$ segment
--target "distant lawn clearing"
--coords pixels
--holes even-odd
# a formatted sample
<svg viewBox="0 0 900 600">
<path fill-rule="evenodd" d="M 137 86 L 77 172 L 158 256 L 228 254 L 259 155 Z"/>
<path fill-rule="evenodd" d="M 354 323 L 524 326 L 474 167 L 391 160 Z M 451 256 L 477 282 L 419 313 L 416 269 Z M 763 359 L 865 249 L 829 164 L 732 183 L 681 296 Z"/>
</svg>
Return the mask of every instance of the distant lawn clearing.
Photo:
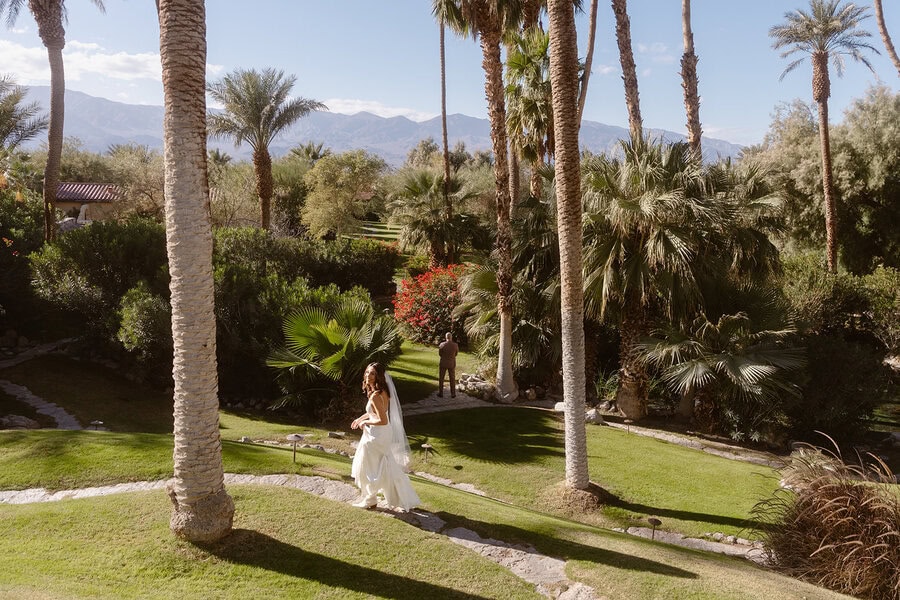
<svg viewBox="0 0 900 600">
<path fill-rule="evenodd" d="M 401 356 L 391 363 L 388 369 L 394 380 L 401 403 L 405 404 L 418 401 L 436 391 L 438 387 L 438 372 L 439 358 L 437 346 L 428 346 L 404 340 Z M 457 377 L 464 372 L 474 372 L 477 358 L 468 352 L 460 352 L 457 358 Z"/>
</svg>

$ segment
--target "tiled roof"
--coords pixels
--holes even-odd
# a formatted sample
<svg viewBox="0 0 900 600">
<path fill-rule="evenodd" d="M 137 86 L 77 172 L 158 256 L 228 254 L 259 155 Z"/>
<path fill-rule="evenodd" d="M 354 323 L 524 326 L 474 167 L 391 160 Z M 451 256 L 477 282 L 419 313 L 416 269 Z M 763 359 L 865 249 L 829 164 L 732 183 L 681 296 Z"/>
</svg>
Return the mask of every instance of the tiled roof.
<svg viewBox="0 0 900 600">
<path fill-rule="evenodd" d="M 57 201 L 68 202 L 112 202 L 118 200 L 121 193 L 120 189 L 117 185 L 105 183 L 88 183 L 60 182 L 58 187 L 57 196 Z"/>
</svg>

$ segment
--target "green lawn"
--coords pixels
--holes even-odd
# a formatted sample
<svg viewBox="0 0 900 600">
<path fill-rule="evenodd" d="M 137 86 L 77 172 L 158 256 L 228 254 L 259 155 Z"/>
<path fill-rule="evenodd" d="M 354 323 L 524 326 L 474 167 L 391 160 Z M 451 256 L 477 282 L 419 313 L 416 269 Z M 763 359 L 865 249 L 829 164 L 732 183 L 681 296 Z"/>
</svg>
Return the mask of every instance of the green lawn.
<svg viewBox="0 0 900 600">
<path fill-rule="evenodd" d="M 600 526 L 644 524 L 646 516 L 659 516 L 664 528 L 691 534 L 718 531 L 749 536 L 743 528 L 753 502 L 774 490 L 773 472 L 765 468 L 732 461 L 614 429 L 590 426 L 587 432 L 591 477 L 617 498 L 599 512 L 577 513 L 562 511 L 557 502 L 565 465 L 560 416 L 538 409 L 499 407 L 409 417 L 407 427 L 416 455 L 413 468 L 474 485 L 500 501 L 476 496 L 414 477 L 414 484 L 426 507 L 452 525 L 465 526 L 486 537 L 533 545 L 544 553 L 567 560 L 569 574 L 610 598 L 831 598 L 840 596 L 767 572 L 742 561 L 672 547 L 612 532 Z M 169 503 L 161 491 L 40 505 L 0 506 L 1 597 L 244 597 L 248 592 L 265 597 L 344 597 L 535 598 L 529 587 L 473 553 L 397 521 L 291 490 L 236 486 L 232 489 L 238 508 L 235 535 L 216 547 L 197 547 L 174 540 L 167 530 Z M 0 490 L 46 487 L 52 490 L 169 477 L 172 469 L 171 400 L 165 394 L 144 390 L 106 368 L 50 355 L 0 372 L 0 378 L 12 380 L 65 407 L 84 422 L 100 417 L 113 431 L 0 431 Z M 224 469 L 238 473 L 297 473 L 349 480 L 349 458 L 310 449 L 300 450 L 294 464 L 290 448 L 233 441 L 245 436 L 254 439 L 281 439 L 290 432 L 306 433 L 309 442 L 347 450 L 353 438 L 334 440 L 323 429 L 256 414 L 221 411 Z M 403 400 L 413 401 L 436 388 L 437 350 L 408 343 L 391 369 Z M 426 464 L 418 447 L 426 440 L 438 451 Z M 460 371 L 471 369 L 473 358 L 462 355 Z"/>
<path fill-rule="evenodd" d="M 363 221 L 360 229 L 347 237 L 365 238 L 388 242 L 395 242 L 399 239 L 400 227 L 381 222 L 369 221 Z"/>
</svg>

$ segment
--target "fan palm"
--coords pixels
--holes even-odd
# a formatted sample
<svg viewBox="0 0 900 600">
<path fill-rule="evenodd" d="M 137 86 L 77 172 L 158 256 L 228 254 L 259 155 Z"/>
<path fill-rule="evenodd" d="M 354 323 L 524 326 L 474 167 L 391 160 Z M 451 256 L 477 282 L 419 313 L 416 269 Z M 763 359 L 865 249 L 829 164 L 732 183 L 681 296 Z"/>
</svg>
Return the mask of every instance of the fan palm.
<svg viewBox="0 0 900 600">
<path fill-rule="evenodd" d="M 59 179 L 60 164 L 64 137 L 65 83 L 62 51 L 65 45 L 65 34 L 66 10 L 64 0 L 27 0 L 27 4 L 37 24 L 39 36 L 47 50 L 50 69 L 50 115 L 49 119 L 47 161 L 45 166 L 43 186 L 44 208 L 44 240 L 52 240 L 55 233 L 55 223 L 54 212 Z M 0 14 L 6 13 L 8 27 L 13 26 L 26 0 L 4 0 L 0 0 Z M 103 0 L 91 0 L 101 11 L 105 10 Z"/>
<path fill-rule="evenodd" d="M 233 139 L 236 146 L 246 142 L 252 147 L 257 192 L 260 204 L 260 224 L 263 229 L 269 229 L 273 191 L 272 164 L 269 147 L 275 137 L 303 117 L 316 110 L 328 110 L 325 105 L 317 101 L 300 97 L 291 99 L 290 95 L 296 80 L 295 76 L 285 76 L 283 71 L 269 68 L 261 71 L 238 69 L 228 74 L 221 80 L 207 84 L 207 90 L 211 98 L 223 106 L 224 112 L 209 113 L 208 121 L 210 134 L 215 137 L 227 137 Z"/>
<path fill-rule="evenodd" d="M 872 66 L 864 54 L 864 49 L 878 53 L 866 40 L 871 34 L 860 27 L 860 23 L 868 17 L 866 8 L 850 3 L 842 4 L 842 0 L 810 0 L 810 12 L 799 9 L 784 15 L 785 23 L 771 27 L 769 33 L 775 49 L 783 49 L 781 57 L 786 58 L 799 53 L 808 55 L 812 63 L 812 80 L 813 98 L 818 107 L 822 176 L 825 216 L 827 265 L 830 272 L 835 272 L 837 263 L 837 227 L 828 118 L 828 99 L 830 95 L 829 61 L 831 61 L 838 76 L 843 74 L 845 56 L 862 63 L 872 70 Z M 781 78 L 804 62 L 807 56 L 801 56 L 790 63 L 781 74 Z"/>
<path fill-rule="evenodd" d="M 388 364 L 399 355 L 401 338 L 395 323 L 389 316 L 376 314 L 371 304 L 356 298 L 345 298 L 330 310 L 312 308 L 298 311 L 287 317 L 282 325 L 287 345 L 268 356 L 267 365 L 279 370 L 278 381 L 286 395 L 283 402 L 309 406 L 318 396 L 337 396 L 339 410 L 343 408 L 341 402 L 347 400 L 357 388 L 364 370 L 369 363 L 376 361 Z"/>
<path fill-rule="evenodd" d="M 23 104 L 28 90 L 15 84 L 9 76 L 1 76 L 0 81 L 0 149 L 10 151 L 14 150 L 18 145 L 36 136 L 48 126 L 48 118 L 40 114 L 40 106 L 35 102 Z"/>
<path fill-rule="evenodd" d="M 514 400 L 518 395 L 512 369 L 512 309 L 510 304 L 513 275 L 511 269 L 510 185 L 507 151 L 506 113 L 500 43 L 504 33 L 517 28 L 521 18 L 522 0 L 432 0 L 433 14 L 458 34 L 478 36 L 482 51 L 486 93 L 494 162 L 497 226 L 496 240 L 498 291 L 497 298 L 501 337 L 497 374 L 497 384 L 503 399 Z"/>
<path fill-rule="evenodd" d="M 445 181 L 443 176 L 427 170 L 419 170 L 407 174 L 399 191 L 395 194 L 389 207 L 392 212 L 391 220 L 402 226 L 399 242 L 404 249 L 427 249 L 432 266 L 444 266 L 456 262 L 460 248 L 477 233 L 479 226 L 476 219 L 463 213 L 455 213 L 448 219 L 444 197 Z M 454 202 L 462 202 L 473 196 L 464 192 L 459 178 L 453 177 L 447 183 L 446 188 Z"/>
<path fill-rule="evenodd" d="M 798 395 L 798 389 L 782 377 L 785 373 L 805 366 L 805 353 L 803 349 L 788 346 L 785 342 L 795 331 L 791 328 L 756 331 L 745 312 L 731 315 L 723 315 L 714 323 L 701 313 L 685 330 L 671 329 L 660 332 L 661 337 L 645 339 L 638 347 L 649 363 L 662 369 L 662 379 L 671 390 L 681 395 L 691 407 L 695 404 L 699 407 L 698 420 L 701 426 L 710 431 L 726 425 L 731 427 L 731 435 L 739 440 L 745 435 L 758 442 L 761 431 L 779 417 L 779 397 L 784 394 Z"/>
<path fill-rule="evenodd" d="M 314 142 L 310 141 L 306 143 L 291 149 L 291 154 L 301 159 L 307 161 L 312 167 L 320 159 L 333 154 L 330 148 L 325 147 L 324 142 Z"/>
<path fill-rule="evenodd" d="M 539 197 L 541 193 L 540 185 L 541 181 L 540 169 L 547 155 L 554 155 L 552 102 L 550 76 L 549 35 L 538 27 L 531 27 L 521 34 L 512 36 L 508 49 L 506 78 L 507 125 L 512 150 L 532 164 L 530 190 L 532 196 Z"/>
<path fill-rule="evenodd" d="M 652 315 L 661 312 L 670 317 L 686 314 L 701 303 L 698 281 L 700 232 L 711 228 L 717 214 L 715 207 L 705 196 L 706 181 L 701 163 L 685 144 L 651 144 L 647 139 L 634 139 L 620 144 L 622 158 L 595 157 L 586 164 L 584 247 L 586 310 L 592 315 L 603 318 L 611 307 L 618 313 L 621 337 L 619 387 L 616 400 L 619 408 L 630 418 L 639 419 L 646 414 L 647 379 L 645 366 L 635 351 L 638 340 L 647 334 Z"/>
</svg>

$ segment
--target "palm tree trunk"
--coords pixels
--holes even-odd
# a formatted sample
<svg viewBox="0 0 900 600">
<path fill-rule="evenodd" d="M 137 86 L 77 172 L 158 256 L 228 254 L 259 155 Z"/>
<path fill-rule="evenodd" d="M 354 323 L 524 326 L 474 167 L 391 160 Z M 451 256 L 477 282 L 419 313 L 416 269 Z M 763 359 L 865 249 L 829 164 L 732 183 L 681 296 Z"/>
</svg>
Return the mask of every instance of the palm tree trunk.
<svg viewBox="0 0 900 600">
<path fill-rule="evenodd" d="M 256 187 L 260 205 L 260 225 L 262 229 L 267 230 L 270 228 L 271 215 L 271 200 L 274 188 L 272 174 L 272 166 L 271 157 L 267 147 L 263 145 L 254 150 L 253 159 Z"/>
<path fill-rule="evenodd" d="M 698 59 L 695 53 L 693 36 L 691 26 L 691 0 L 682 0 L 683 55 L 681 62 L 682 85 L 684 92 L 684 101 L 687 117 L 688 142 L 691 148 L 698 156 L 702 156 L 701 139 L 702 131 L 699 114 L 700 106 L 698 87 L 697 65 Z"/>
<path fill-rule="evenodd" d="M 887 52 L 891 59 L 898 73 L 900 77 L 900 59 L 895 49 L 885 23 L 882 4 L 882 0 L 873 0 L 877 24 L 878 28 Z"/>
<path fill-rule="evenodd" d="M 177 536 L 193 541 L 214 541 L 231 532 L 235 504 L 225 490 L 219 430 L 211 228 L 207 172 L 205 79 L 206 69 L 205 9 L 203 0 L 159 0 L 160 46 L 165 101 L 164 142 L 167 249 L 169 262 L 174 350 L 174 479 L 166 486 L 174 507 L 170 527 Z"/>
<path fill-rule="evenodd" d="M 677 411 L 677 415 L 682 419 L 689 421 L 694 420 L 694 412 L 696 392 L 692 389 L 688 389 L 681 394 Z"/>
<path fill-rule="evenodd" d="M 637 344 L 646 333 L 646 321 L 640 305 L 627 304 L 623 309 L 623 315 L 620 327 L 620 359 L 619 384 L 616 396 L 616 403 L 618 408 L 627 419 L 638 420 L 646 416 L 647 410 L 648 379 L 645 366 L 637 349 Z"/>
<path fill-rule="evenodd" d="M 520 170 L 518 156 L 514 147 L 510 143 L 509 150 L 509 172 L 510 202 L 511 210 L 517 204 L 520 194 Z"/>
<path fill-rule="evenodd" d="M 509 179 L 504 91 L 500 45 L 500 28 L 498 22 L 492 26 L 481 28 L 480 40 L 483 56 L 482 66 L 485 72 L 485 84 L 493 152 L 496 190 L 497 237 L 495 242 L 498 260 L 498 312 L 500 320 L 500 343 L 497 374 L 497 388 L 500 399 L 509 402 L 514 401 L 518 395 L 512 367 L 512 272 Z M 479 22 L 487 23 L 497 17 L 482 15 Z"/>
<path fill-rule="evenodd" d="M 612 7 L 616 22 L 616 35 L 623 75 L 625 94 L 629 120 L 629 128 L 632 139 L 640 140 L 642 136 L 642 120 L 640 106 L 638 84 L 630 34 L 630 20 L 628 16 L 626 0 L 612 0 Z"/>
<path fill-rule="evenodd" d="M 595 43 L 598 5 L 598 0 L 592 0 L 589 19 L 588 40 L 584 65 L 584 69 L 578 101 L 578 111 L 577 116 L 579 127 L 582 121 L 588 86 L 592 65 L 592 60 Z"/>
<path fill-rule="evenodd" d="M 569 0 L 550 0 L 548 4 L 550 48 L 550 71 L 554 127 L 556 138 L 556 174 L 557 222 L 560 257 L 563 390 L 565 405 L 566 480 L 569 487 L 584 490 L 589 486 L 585 424 L 585 372 L 582 234 L 582 206 L 580 186 L 580 162 L 578 106 L 578 55 L 573 3 Z"/>
<path fill-rule="evenodd" d="M 55 236 L 56 231 L 55 212 L 55 204 L 59 179 L 59 172 L 64 135 L 65 86 L 64 66 L 62 52 L 65 45 L 65 31 L 63 25 L 63 14 L 64 10 L 62 0 L 52 0 L 45 2 L 29 2 L 29 8 L 38 27 L 38 33 L 47 51 L 51 76 L 50 91 L 50 109 L 48 129 L 48 155 L 44 171 L 43 188 L 44 210 L 44 240 L 51 241 Z"/>
<path fill-rule="evenodd" d="M 448 137 L 446 93 L 446 72 L 445 49 L 445 25 L 441 19 L 440 28 L 440 66 L 441 88 L 441 108 L 442 130 L 443 156 L 444 177 L 443 182 L 443 191 L 447 223 L 452 219 L 453 209 L 449 193 L 450 171 L 450 159 Z M 452 260 L 454 252 L 451 248 L 448 248 L 448 254 Z"/>
<path fill-rule="evenodd" d="M 813 95 L 818 107 L 820 141 L 825 220 L 827 268 L 828 272 L 835 273 L 837 265 L 837 226 L 836 203 L 834 192 L 828 116 L 828 99 L 830 95 L 830 81 L 828 71 L 828 52 L 817 52 L 812 54 L 813 70 Z"/>
<path fill-rule="evenodd" d="M 64 135 L 65 85 L 64 66 L 62 52 L 64 41 L 47 46 L 48 56 L 51 74 L 50 109 L 48 132 L 48 146 L 47 161 L 45 166 L 43 184 L 44 214 L 44 241 L 53 241 L 56 232 L 55 205 L 59 182 L 59 174 Z"/>
</svg>

